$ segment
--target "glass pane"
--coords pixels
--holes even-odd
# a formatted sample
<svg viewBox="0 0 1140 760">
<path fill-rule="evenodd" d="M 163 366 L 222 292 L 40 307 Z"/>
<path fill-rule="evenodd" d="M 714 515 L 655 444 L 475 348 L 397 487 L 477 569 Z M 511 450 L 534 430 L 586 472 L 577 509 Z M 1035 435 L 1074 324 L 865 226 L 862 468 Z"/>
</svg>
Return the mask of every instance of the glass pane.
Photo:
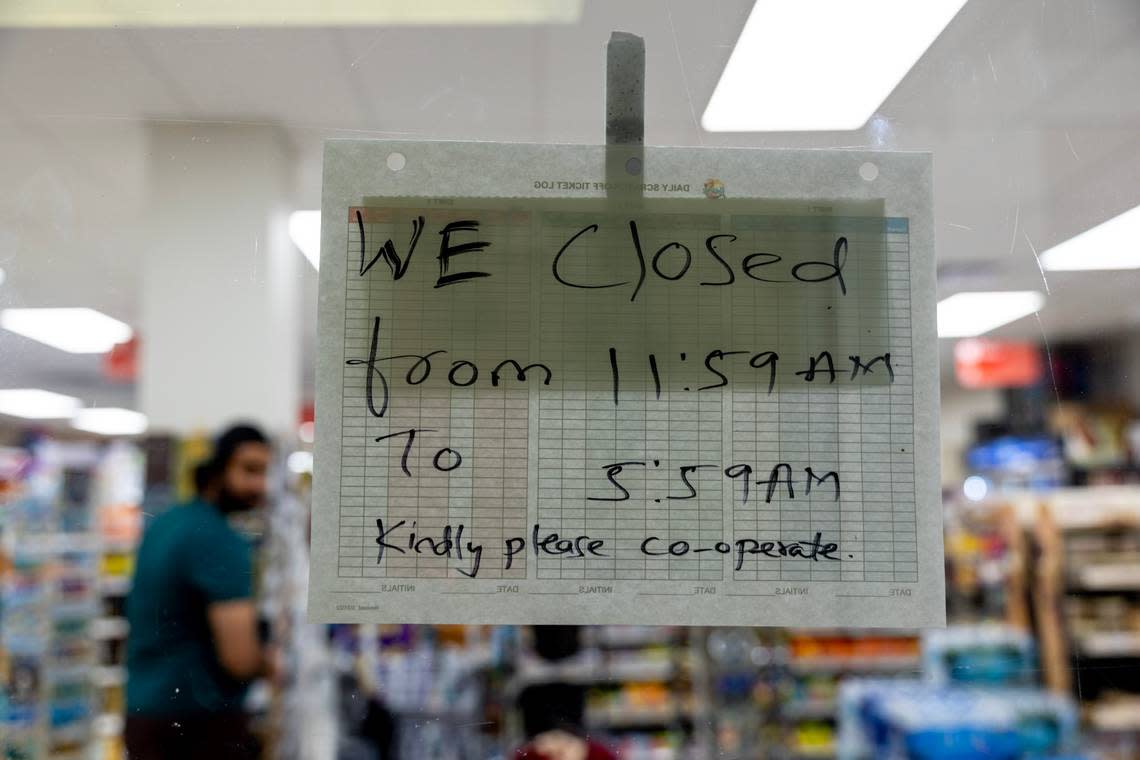
<svg viewBox="0 0 1140 760">
<path fill-rule="evenodd" d="M 1140 433 L 1138 274 L 1140 6 L 1130 0 L 873 0 L 627 0 L 172 3 L 23 2 L 0 6 L 0 675 L 0 743 L 7 758 L 203 757 L 227 744 L 237 757 L 351 758 L 567 757 L 571 758 L 1140 757 Z M 588 227 L 577 207 L 539 208 L 564 197 L 605 199 L 606 168 L 659 195 L 636 213 L 658 214 L 644 241 L 670 230 L 694 237 L 692 277 L 712 280 L 718 250 L 739 279 L 778 234 L 769 203 L 859 198 L 858 213 L 779 213 L 821 223 L 810 234 L 837 238 L 851 218 L 872 219 L 886 257 L 904 233 L 891 209 L 890 166 L 923 159 L 851 151 L 931 154 L 932 248 L 896 245 L 906 265 L 933 267 L 937 285 L 909 292 L 915 350 L 939 354 L 940 402 L 860 422 L 908 432 L 937 416 L 941 450 L 915 436 L 918 456 L 939 461 L 941 500 L 916 500 L 915 513 L 943 522 L 947 628 L 733 627 L 723 616 L 691 621 L 701 595 L 733 590 L 706 558 L 675 579 L 683 599 L 626 593 L 626 580 L 580 577 L 540 605 L 552 615 L 613 584 L 612 618 L 633 621 L 649 607 L 677 610 L 675 625 L 471 625 L 458 611 L 480 608 L 478 596 L 428 605 L 436 625 L 407 624 L 406 602 L 435 582 L 425 576 L 380 577 L 375 517 L 402 498 L 371 474 L 322 469 L 343 438 L 318 404 L 317 367 L 357 360 L 355 381 L 375 380 L 366 331 L 344 343 L 318 338 L 318 314 L 350 241 L 376 243 L 370 276 L 392 278 L 402 265 L 422 288 L 394 309 L 382 287 L 360 297 L 407 319 L 444 275 L 438 223 L 412 228 L 423 210 L 501 207 L 490 195 L 546 198 L 515 210 L 565 233 Z M 421 386 L 397 369 L 399 412 L 419 422 L 442 409 L 447 372 L 483 371 L 468 411 L 448 401 L 447 431 L 474 430 L 493 401 L 496 445 L 526 463 L 515 475 L 442 476 L 455 490 L 513 505 L 493 517 L 528 524 L 542 513 L 544 442 L 523 420 L 543 411 L 537 391 L 488 385 L 501 346 L 536 351 L 568 325 L 560 290 L 542 289 L 551 264 L 483 310 L 465 304 L 471 362 L 438 357 L 436 378 Z M 821 149 L 854 162 L 844 183 L 827 180 L 809 197 L 740 192 L 777 181 L 755 170 L 739 181 L 695 167 L 685 180 L 657 179 L 656 149 Z M 899 562 L 939 564 L 937 552 L 911 548 L 915 528 L 892 509 L 881 530 L 892 551 L 891 580 L 767 577 L 757 563 L 747 607 L 760 616 L 834 584 L 852 584 L 850 605 L 908 604 Z M 606 125 L 606 42 L 618 30 L 644 39 L 644 150 L 628 147 L 637 163 L 604 164 Z M 325 594 L 321 610 L 362 624 L 309 623 L 307 613 L 313 512 L 359 545 L 360 583 L 375 582 L 371 603 Z M 355 200 L 365 235 L 321 252 L 326 140 L 384 141 L 335 172 L 374 168 L 376 192 Z M 432 198 L 417 192 L 417 142 L 431 140 L 580 146 L 534 149 L 528 166 L 441 164 Z M 582 462 L 619 463 L 619 434 L 705 464 L 703 429 L 653 438 L 646 410 L 608 417 L 613 450 L 581 440 Z M 731 341 L 702 350 L 742 351 L 764 336 L 764 302 L 724 300 Z M 684 482 L 729 503 L 743 481 L 761 493 L 774 461 L 747 471 L 717 460 L 725 479 L 692 470 Z M 629 373 L 646 395 L 683 361 L 644 349 L 651 338 L 675 348 L 688 322 L 625 338 L 660 361 Z M 682 249 L 640 251 L 651 280 L 645 307 L 681 316 L 686 304 L 653 302 L 672 288 Z M 526 607 L 542 561 L 504 571 L 498 554 L 480 582 Z M 462 452 L 432 431 L 409 443 L 409 463 L 448 472 Z M 368 421 L 366 455 L 400 478 L 402 437 L 372 452 L 393 430 Z M 593 329 L 636 332 L 597 290 L 579 320 Z M 837 438 L 842 416 L 860 391 L 833 391 L 834 424 L 808 416 L 807 435 Z M 507 215 L 496 228 L 523 266 L 534 226 L 513 228 Z M 420 509 L 454 508 L 464 498 L 447 488 L 415 494 Z M 653 478 L 629 464 L 600 483 L 643 489 Z M 762 427 L 758 400 L 745 417 L 757 453 L 780 426 Z M 604 339 L 594 333 L 573 350 L 602 354 L 602 402 L 610 402 Z M 572 258 L 560 273 L 597 284 L 608 271 Z M 788 186 L 811 186 L 810 159 L 789 156 Z M 588 406 L 559 403 L 560 424 L 588 427 Z M 838 337 L 868 316 L 845 311 L 821 328 Z M 567 155 L 593 155 L 581 176 L 550 171 Z M 846 486 L 881 463 L 862 460 L 835 470 Z M 818 347 L 776 346 L 771 352 L 819 364 Z M 647 491 L 644 526 L 629 527 L 630 552 L 657 519 Z M 748 250 L 703 245 L 711 234 L 734 235 Z M 341 477 L 331 497 L 314 498 L 327 471 Z M 722 323 L 711 318 L 690 332 L 704 344 Z M 419 354 L 426 344 L 408 332 L 398 352 Z M 609 131 L 636 143 L 636 119 Z M 570 455 L 548 458 L 561 483 Z M 708 203 L 745 208 L 709 219 Z M 424 250 L 400 260 L 411 233 Z M 923 478 L 891 470 L 895 484 Z M 511 191 L 505 177 L 535 180 Z"/>
</svg>

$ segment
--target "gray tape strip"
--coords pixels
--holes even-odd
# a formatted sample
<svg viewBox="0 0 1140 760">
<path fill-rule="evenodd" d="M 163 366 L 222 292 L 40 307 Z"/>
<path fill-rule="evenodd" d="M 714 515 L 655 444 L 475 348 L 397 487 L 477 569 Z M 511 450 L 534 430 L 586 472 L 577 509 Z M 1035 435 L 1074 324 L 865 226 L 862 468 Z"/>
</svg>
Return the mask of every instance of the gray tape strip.
<svg viewBox="0 0 1140 760">
<path fill-rule="evenodd" d="M 644 39 L 631 33 L 616 31 L 611 34 L 607 47 L 606 119 L 606 145 L 634 145 L 639 146 L 644 144 L 644 119 L 645 49 Z"/>
</svg>

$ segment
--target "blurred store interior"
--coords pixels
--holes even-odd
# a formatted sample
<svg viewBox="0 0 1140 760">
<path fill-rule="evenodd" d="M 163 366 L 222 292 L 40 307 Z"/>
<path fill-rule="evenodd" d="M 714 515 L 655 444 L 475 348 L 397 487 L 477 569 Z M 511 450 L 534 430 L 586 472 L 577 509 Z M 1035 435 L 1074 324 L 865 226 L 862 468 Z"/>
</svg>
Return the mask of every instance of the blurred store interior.
<svg viewBox="0 0 1140 760">
<path fill-rule="evenodd" d="M 259 601 L 288 653 L 288 677 L 252 690 L 250 705 L 270 758 L 508 758 L 526 741 L 536 702 L 561 699 L 551 683 L 573 691 L 585 731 L 623 758 L 1025 757 L 1140 758 L 1140 300 L 1140 6 L 1133 0 L 970 0 L 862 127 L 844 131 L 712 131 L 707 107 L 749 15 L 753 0 L 556 0 L 475 4 L 385 2 L 343 17 L 188 11 L 173 2 L 118 17 L 98 3 L 63 2 L 71 11 L 36 12 L 36 2 L 0 7 L 0 528 L 0 681 L 0 742 L 8 758 L 123 758 L 124 604 L 142 524 L 191 490 L 191 472 L 219 428 L 238 419 L 254 419 L 274 437 L 273 500 L 261 536 Z M 835 148 L 933 152 L 941 367 L 941 452 L 949 627 L 938 631 L 595 627 L 561 639 L 526 627 L 314 626 L 304 622 L 312 453 L 322 142 L 336 137 L 591 144 L 604 141 L 605 42 L 614 29 L 640 34 L 646 42 L 646 144 L 690 147 Z M 854 58 L 864 42 L 854 34 L 844 42 Z"/>
</svg>

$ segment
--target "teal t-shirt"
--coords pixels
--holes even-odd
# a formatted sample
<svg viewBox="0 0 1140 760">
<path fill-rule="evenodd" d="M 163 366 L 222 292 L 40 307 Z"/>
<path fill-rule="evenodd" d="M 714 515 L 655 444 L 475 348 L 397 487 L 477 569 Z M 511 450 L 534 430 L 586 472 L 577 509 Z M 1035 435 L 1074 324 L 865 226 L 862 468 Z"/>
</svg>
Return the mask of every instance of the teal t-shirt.
<svg viewBox="0 0 1140 760">
<path fill-rule="evenodd" d="M 217 508 L 200 500 L 173 507 L 155 519 L 146 530 L 137 554 L 134 578 L 126 606 L 130 629 L 127 645 L 127 715 L 181 715 L 224 712 L 240 709 L 247 685 L 230 677 L 218 662 L 207 617 L 207 608 L 211 603 L 252 598 L 251 546 L 232 528 Z"/>
</svg>

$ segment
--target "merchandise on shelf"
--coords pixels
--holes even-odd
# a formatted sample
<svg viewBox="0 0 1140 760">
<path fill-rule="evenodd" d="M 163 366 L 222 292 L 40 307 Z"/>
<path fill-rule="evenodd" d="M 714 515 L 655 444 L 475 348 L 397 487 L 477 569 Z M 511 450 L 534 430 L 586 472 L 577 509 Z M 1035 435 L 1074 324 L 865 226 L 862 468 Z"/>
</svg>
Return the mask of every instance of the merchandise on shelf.
<svg viewBox="0 0 1140 760">
<path fill-rule="evenodd" d="M 11 757 L 49 758 L 84 751 L 90 739 L 95 702 L 91 681 L 95 652 L 86 627 L 96 613 L 97 537 L 91 531 L 91 486 L 99 452 L 89 444 L 62 444 L 41 438 L 28 448 L 28 459 L 18 482 L 10 482 L 3 505 L 3 579 L 0 588 L 0 646 L 9 665 L 5 674 L 6 707 L 1 715 L 3 750 Z"/>
<path fill-rule="evenodd" d="M 137 502 L 141 494 L 141 462 L 133 447 L 123 442 L 102 446 L 39 439 L 28 446 L 14 476 L 3 463 L 21 460 L 21 454 L 7 452 L 0 459 L 2 491 L 0 528 L 3 532 L 3 584 L 0 588 L 0 651 L 8 666 L 4 668 L 5 698 L 0 718 L 5 730 L 0 735 L 7 757 L 52 758 L 81 754 L 85 757 L 110 758 L 122 756 L 114 736 L 121 731 L 122 687 L 122 642 L 127 632 L 119 604 L 104 597 L 108 580 L 129 578 L 133 545 L 138 526 Z"/>
<path fill-rule="evenodd" d="M 853 672 L 868 671 L 877 672 L 891 669 L 906 670 L 918 667 L 919 642 L 914 635 L 887 635 L 868 632 L 827 634 L 813 633 L 795 633 L 789 640 L 789 668 L 796 672 L 828 671 L 839 670 Z"/>
<path fill-rule="evenodd" d="M 1118 405 L 1098 405 L 1070 402 L 1055 404 L 1050 411 L 1049 427 L 1061 437 L 1066 462 L 1079 476 L 1075 482 L 1092 485 L 1132 482 L 1136 482 L 1136 471 L 1133 466 L 1128 445 L 1127 431 L 1136 414 L 1130 407 Z"/>
<path fill-rule="evenodd" d="M 999 493 L 1020 489 L 1041 490 L 1061 487 L 1069 482 L 1069 475 L 1060 444 L 1053 438 L 1042 436 L 1023 437 L 1017 436 L 1004 436 L 977 445 L 969 450 L 966 457 L 968 468 L 972 476 L 984 479 L 988 492 Z"/>
<path fill-rule="evenodd" d="M 1028 686 L 1036 683 L 1037 661 L 1034 641 L 1028 632 L 1007 626 L 993 625 L 969 625 L 927 631 L 923 639 L 923 669 L 928 680 L 941 685 L 954 683 L 976 685 Z"/>
<path fill-rule="evenodd" d="M 848 760 L 871 758 L 878 760 L 1014 760 L 1048 757 L 1075 752 L 1078 746 L 1077 713 L 1070 699 L 1033 690 L 973 688 L 957 686 L 942 686 L 920 681 L 852 681 L 843 685 L 841 692 L 841 737 L 839 757 Z"/>
<path fill-rule="evenodd" d="M 1026 538 L 1014 509 L 1006 504 L 983 503 L 978 505 L 955 495 L 945 503 L 944 521 L 947 581 L 947 607 L 950 618 L 957 622 L 1004 622 L 1027 631 L 1032 626 L 1027 591 L 1028 550 Z"/>
</svg>

